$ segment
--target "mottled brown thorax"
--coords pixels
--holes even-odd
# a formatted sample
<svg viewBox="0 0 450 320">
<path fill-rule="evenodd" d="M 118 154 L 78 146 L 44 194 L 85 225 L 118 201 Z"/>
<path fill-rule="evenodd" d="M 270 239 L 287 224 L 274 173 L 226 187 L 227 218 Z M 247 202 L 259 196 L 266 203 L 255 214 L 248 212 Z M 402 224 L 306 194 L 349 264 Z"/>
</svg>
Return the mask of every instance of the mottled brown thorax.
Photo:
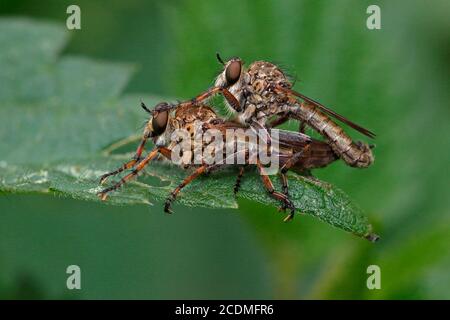
<svg viewBox="0 0 450 320">
<path fill-rule="evenodd" d="M 216 114 L 209 106 L 201 105 L 199 106 L 185 106 L 177 108 L 175 115 L 172 119 L 172 127 L 176 129 L 183 128 L 189 125 L 194 123 L 196 121 L 204 122 L 208 122 L 213 119 L 217 118 Z"/>
<path fill-rule="evenodd" d="M 292 85 L 282 71 L 275 65 L 269 62 L 261 61 L 256 61 L 249 66 L 246 79 L 245 78 L 244 94 L 246 98 L 246 105 L 244 109 L 251 108 L 255 108 L 257 112 L 257 118 L 274 115 L 285 111 L 279 108 L 288 101 L 288 98 L 278 93 L 274 93 L 272 89 L 274 85 L 280 85 L 287 88 L 291 88 Z"/>
</svg>

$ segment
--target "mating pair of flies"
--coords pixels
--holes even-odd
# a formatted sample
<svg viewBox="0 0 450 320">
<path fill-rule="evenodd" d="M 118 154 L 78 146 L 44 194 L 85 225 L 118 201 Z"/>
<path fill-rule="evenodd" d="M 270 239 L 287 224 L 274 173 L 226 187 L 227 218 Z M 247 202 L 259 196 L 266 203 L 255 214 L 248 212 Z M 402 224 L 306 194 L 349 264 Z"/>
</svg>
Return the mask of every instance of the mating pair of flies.
<svg viewBox="0 0 450 320">
<path fill-rule="evenodd" d="M 281 192 L 275 190 L 272 182 L 260 161 L 252 162 L 258 169 L 264 186 L 270 195 L 281 202 L 283 210 L 290 210 L 284 221 L 293 219 L 295 208 L 289 197 L 286 173 L 290 170 L 309 175 L 311 169 L 323 167 L 340 158 L 349 166 L 363 168 L 370 166 L 374 160 L 371 146 L 362 142 L 354 142 L 331 117 L 335 118 L 367 136 L 373 138 L 375 134 L 354 123 L 319 103 L 292 89 L 292 84 L 280 68 L 274 64 L 264 61 L 257 61 L 245 68 L 240 58 L 232 58 L 225 63 L 217 53 L 217 59 L 223 66 L 222 72 L 217 76 L 214 86 L 191 100 L 176 104 L 160 103 L 151 111 L 142 102 L 141 106 L 151 115 L 145 126 L 142 139 L 133 158 L 114 171 L 104 174 L 99 181 L 103 184 L 109 176 L 116 175 L 126 170 L 132 170 L 115 184 L 99 192 L 100 198 L 105 201 L 109 193 L 117 189 L 136 176 L 154 159 L 161 155 L 165 158 L 172 159 L 172 150 L 180 141 L 171 141 L 171 135 L 177 129 L 186 129 L 193 139 L 198 134 L 208 129 L 214 129 L 224 133 L 227 129 L 250 128 L 270 132 L 275 127 L 291 119 L 299 120 L 299 132 L 279 130 L 279 149 L 277 154 L 282 188 Z M 227 164 L 223 162 L 211 164 L 204 163 L 195 165 L 195 170 L 172 191 L 165 202 L 164 210 L 170 214 L 172 203 L 182 188 L 201 175 L 217 169 Z M 225 98 L 225 104 L 235 116 L 230 120 L 221 119 L 207 103 L 208 99 L 218 94 Z M 306 125 L 323 136 L 324 141 L 320 141 L 304 134 Z M 234 189 L 235 193 L 239 190 L 240 182 L 244 172 L 244 165 L 239 167 L 239 171 Z M 152 139 L 156 147 L 144 156 L 144 148 L 148 139 Z M 203 126 L 193 126 L 195 121 L 200 121 Z"/>
</svg>

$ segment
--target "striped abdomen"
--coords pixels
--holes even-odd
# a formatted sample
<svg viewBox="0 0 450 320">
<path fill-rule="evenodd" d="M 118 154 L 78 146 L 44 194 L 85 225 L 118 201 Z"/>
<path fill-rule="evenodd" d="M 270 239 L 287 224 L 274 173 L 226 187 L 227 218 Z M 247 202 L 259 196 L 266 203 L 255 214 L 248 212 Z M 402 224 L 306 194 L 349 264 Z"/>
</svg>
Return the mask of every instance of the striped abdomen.
<svg viewBox="0 0 450 320">
<path fill-rule="evenodd" d="M 305 121 L 308 125 L 325 137 L 332 148 L 347 164 L 353 167 L 358 167 L 362 168 L 370 166 L 374 162 L 374 157 L 371 150 L 367 144 L 361 143 L 354 143 L 352 139 L 345 133 L 341 127 L 334 122 L 326 115 L 319 110 L 314 106 L 306 103 L 302 103 L 299 108 L 297 104 L 289 109 L 296 118 L 301 121 Z"/>
</svg>

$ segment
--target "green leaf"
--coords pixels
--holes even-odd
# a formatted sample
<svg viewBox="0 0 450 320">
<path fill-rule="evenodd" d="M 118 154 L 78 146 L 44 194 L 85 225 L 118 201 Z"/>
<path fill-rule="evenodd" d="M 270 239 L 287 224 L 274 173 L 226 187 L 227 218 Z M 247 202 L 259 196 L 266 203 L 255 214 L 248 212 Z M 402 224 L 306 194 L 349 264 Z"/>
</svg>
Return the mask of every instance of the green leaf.
<svg viewBox="0 0 450 320">
<path fill-rule="evenodd" d="M 48 193 L 85 200 L 99 201 L 96 193 L 100 190 L 98 179 L 101 174 L 116 168 L 131 156 L 127 153 L 120 153 L 111 146 L 121 141 L 132 141 L 139 131 L 139 127 L 145 119 L 138 105 L 141 98 L 150 106 L 163 99 L 150 96 L 126 95 L 121 94 L 131 75 L 132 66 L 124 64 L 111 64 L 78 57 L 68 57 L 58 58 L 58 53 L 67 41 L 67 33 L 58 25 L 21 19 L 0 19 L 0 53 L 1 85 L 0 94 L 0 136 L 2 140 L 0 147 L 0 191 L 5 192 L 24 193 L 35 192 Z M 312 215 L 336 227 L 370 239 L 374 238 L 370 225 L 358 207 L 354 205 L 342 191 L 327 184 L 310 180 L 294 174 L 289 174 L 291 199 L 301 212 Z M 146 176 L 130 183 L 119 191 L 112 194 L 107 204 L 152 204 L 165 198 L 188 173 L 170 164 L 152 163 L 146 171 Z M 236 173 L 229 170 L 212 174 L 194 181 L 181 195 L 178 201 L 184 205 L 214 208 L 237 208 L 237 203 L 232 191 Z M 257 174 L 248 172 L 245 177 L 240 193 L 242 197 L 265 204 L 280 205 L 266 194 Z M 281 186 L 275 180 L 276 188 Z"/>
</svg>

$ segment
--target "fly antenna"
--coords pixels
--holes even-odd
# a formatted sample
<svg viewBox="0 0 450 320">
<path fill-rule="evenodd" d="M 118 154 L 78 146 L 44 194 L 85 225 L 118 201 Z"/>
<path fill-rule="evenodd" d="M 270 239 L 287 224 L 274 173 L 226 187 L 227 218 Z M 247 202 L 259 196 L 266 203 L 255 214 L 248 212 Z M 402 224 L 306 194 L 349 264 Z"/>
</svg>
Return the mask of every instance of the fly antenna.
<svg viewBox="0 0 450 320">
<path fill-rule="evenodd" d="M 216 56 L 217 60 L 223 65 L 225 65 L 225 64 L 221 57 L 219 53 L 217 51 Z"/>
<path fill-rule="evenodd" d="M 148 108 L 142 100 L 141 101 L 141 107 L 148 113 L 152 113 L 151 110 L 148 109 Z"/>
</svg>

